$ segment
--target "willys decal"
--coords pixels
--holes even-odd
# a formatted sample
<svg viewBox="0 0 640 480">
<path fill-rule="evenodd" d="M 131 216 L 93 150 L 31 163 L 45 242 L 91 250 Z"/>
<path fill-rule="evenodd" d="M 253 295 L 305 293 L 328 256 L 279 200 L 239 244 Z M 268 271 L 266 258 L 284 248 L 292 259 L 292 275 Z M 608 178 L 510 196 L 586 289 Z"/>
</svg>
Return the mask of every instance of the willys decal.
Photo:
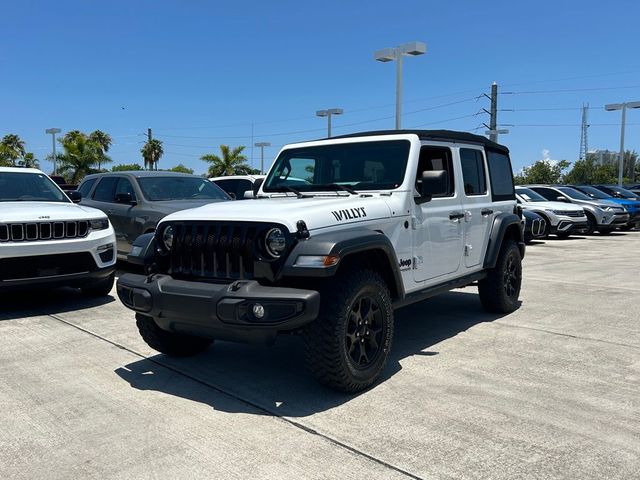
<svg viewBox="0 0 640 480">
<path fill-rule="evenodd" d="M 340 210 L 331 212 L 337 221 L 351 220 L 354 219 L 366 217 L 366 212 L 364 207 L 358 207 L 354 208 L 344 209 Z"/>
</svg>

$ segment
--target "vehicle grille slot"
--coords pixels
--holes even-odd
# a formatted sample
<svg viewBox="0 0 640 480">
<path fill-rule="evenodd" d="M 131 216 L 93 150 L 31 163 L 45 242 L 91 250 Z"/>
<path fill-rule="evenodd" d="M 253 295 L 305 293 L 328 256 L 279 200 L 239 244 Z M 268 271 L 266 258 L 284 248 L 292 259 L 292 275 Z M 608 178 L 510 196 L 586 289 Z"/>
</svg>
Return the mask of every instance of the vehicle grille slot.
<svg viewBox="0 0 640 480">
<path fill-rule="evenodd" d="M 85 237 L 88 233 L 89 225 L 87 221 L 78 221 L 77 224 L 77 237 Z"/>
<path fill-rule="evenodd" d="M 40 239 L 45 240 L 50 239 L 52 235 L 52 228 L 50 223 L 41 223 L 39 226 L 40 230 L 39 235 L 40 233 Z"/>
<path fill-rule="evenodd" d="M 66 222 L 66 237 L 69 238 L 75 238 L 77 233 L 77 226 L 75 222 Z"/>
<path fill-rule="evenodd" d="M 26 240 L 31 240 L 29 241 L 37 240 L 38 238 L 38 225 L 34 223 L 30 223 L 32 224 L 26 224 L 25 227 L 25 234 Z"/>
<path fill-rule="evenodd" d="M 16 241 L 14 242 L 47 240 L 56 239 L 67 239 L 86 237 L 89 233 L 89 223 L 86 221 L 69 221 L 65 222 L 40 222 L 24 223 L 0 224 L 0 242 Z"/>
<path fill-rule="evenodd" d="M 21 224 L 12 224 L 11 227 L 11 240 L 16 241 L 20 241 L 24 240 L 24 226 Z"/>
<path fill-rule="evenodd" d="M 9 227 L 6 225 L 0 225 L 0 240 L 1 242 L 5 242 L 9 240 Z"/>
<path fill-rule="evenodd" d="M 54 239 L 60 239 L 64 237 L 64 223 L 62 222 L 57 222 L 53 223 L 53 235 Z"/>
</svg>

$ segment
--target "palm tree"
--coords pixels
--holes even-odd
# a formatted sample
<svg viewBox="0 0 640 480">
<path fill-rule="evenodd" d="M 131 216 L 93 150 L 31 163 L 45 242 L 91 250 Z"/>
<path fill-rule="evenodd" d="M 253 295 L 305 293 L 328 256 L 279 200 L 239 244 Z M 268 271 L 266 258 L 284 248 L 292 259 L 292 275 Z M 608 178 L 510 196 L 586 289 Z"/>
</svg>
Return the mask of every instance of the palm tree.
<svg viewBox="0 0 640 480">
<path fill-rule="evenodd" d="M 100 160 L 104 161 L 103 155 L 100 147 L 89 139 L 85 134 L 75 135 L 68 134 L 59 140 L 65 153 L 57 154 L 59 164 L 57 169 L 70 180 L 70 183 L 77 183 L 88 174 L 92 172 L 93 168 Z"/>
<path fill-rule="evenodd" d="M 141 150 L 142 155 L 144 160 L 145 167 L 149 167 L 150 170 L 157 170 L 157 164 L 163 153 L 162 141 L 155 139 L 151 139 L 146 142 Z"/>
<path fill-rule="evenodd" d="M 107 163 L 113 161 L 106 155 L 112 143 L 112 138 L 106 133 L 99 130 L 96 130 L 89 135 L 89 139 L 93 142 L 100 147 L 101 155 L 102 158 L 98 161 L 98 170 L 101 170 L 101 163 Z"/>
<path fill-rule="evenodd" d="M 24 155 L 22 159 L 18 161 L 18 163 L 21 167 L 30 168 L 40 168 L 38 159 L 36 159 L 34 154 L 29 152 Z"/>
<path fill-rule="evenodd" d="M 213 154 L 204 154 L 200 159 L 211 164 L 209 168 L 209 176 L 213 177 L 229 175 L 241 175 L 250 173 L 254 170 L 247 164 L 247 157 L 241 154 L 246 146 L 240 146 L 232 149 L 227 145 L 220 145 L 221 156 Z"/>
<path fill-rule="evenodd" d="M 15 166 L 17 160 L 25 156 L 26 152 L 25 147 L 25 143 L 18 135 L 12 134 L 6 134 L 0 142 L 0 161 L 11 166 Z"/>
</svg>

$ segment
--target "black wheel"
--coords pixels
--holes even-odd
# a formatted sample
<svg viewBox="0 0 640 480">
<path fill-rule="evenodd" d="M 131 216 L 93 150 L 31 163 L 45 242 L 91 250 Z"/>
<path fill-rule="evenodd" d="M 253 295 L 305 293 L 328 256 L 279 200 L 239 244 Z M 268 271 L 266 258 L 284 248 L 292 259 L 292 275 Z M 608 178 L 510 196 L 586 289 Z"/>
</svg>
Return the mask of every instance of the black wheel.
<svg viewBox="0 0 640 480">
<path fill-rule="evenodd" d="M 343 275 L 321 291 L 321 311 L 318 319 L 308 326 L 304 333 L 307 366 L 320 383 L 330 388 L 345 392 L 358 392 L 372 385 L 385 367 L 393 336 L 393 312 L 389 291 L 381 276 L 371 270 L 355 270 Z"/>
<path fill-rule="evenodd" d="M 615 229 L 611 228 L 600 228 L 602 229 L 598 229 L 598 233 L 601 235 L 608 235 Z"/>
<path fill-rule="evenodd" d="M 109 295 L 113 287 L 115 279 L 115 272 L 107 278 L 83 287 L 81 287 L 81 290 L 84 295 L 94 297 L 101 297 Z"/>
<path fill-rule="evenodd" d="M 595 217 L 590 212 L 586 211 L 587 225 L 587 226 L 584 231 L 585 233 L 589 235 L 593 234 L 595 230 L 597 225 Z"/>
<path fill-rule="evenodd" d="M 624 225 L 620 227 L 619 227 L 621 231 L 630 231 L 634 227 L 633 225 L 629 225 L 627 224 L 628 225 Z"/>
<path fill-rule="evenodd" d="M 565 239 L 569 237 L 570 236 L 570 232 L 557 232 L 556 234 L 558 238 Z"/>
<path fill-rule="evenodd" d="M 518 247 L 513 240 L 505 240 L 494 268 L 489 271 L 487 277 L 479 281 L 478 287 L 481 302 L 485 310 L 494 313 L 508 313 L 512 312 L 518 308 L 518 299 L 521 287 L 522 277 L 521 255 Z"/>
<path fill-rule="evenodd" d="M 194 336 L 165 331 L 158 327 L 153 318 L 140 314 L 136 314 L 136 324 L 141 335 L 145 342 L 152 348 L 162 353 L 172 356 L 180 357 L 194 355 L 207 349 L 213 342 L 213 340 Z"/>
</svg>

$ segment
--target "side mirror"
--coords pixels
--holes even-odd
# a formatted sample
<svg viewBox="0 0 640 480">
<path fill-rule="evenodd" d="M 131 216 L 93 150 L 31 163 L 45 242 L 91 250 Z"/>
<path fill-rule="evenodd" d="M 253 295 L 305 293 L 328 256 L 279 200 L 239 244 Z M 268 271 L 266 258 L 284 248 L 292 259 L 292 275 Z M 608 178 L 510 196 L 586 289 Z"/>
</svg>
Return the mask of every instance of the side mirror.
<svg viewBox="0 0 640 480">
<path fill-rule="evenodd" d="M 556 201 L 563 202 L 567 203 L 567 199 L 563 196 L 558 196 L 556 199 Z"/>
<path fill-rule="evenodd" d="M 131 193 L 127 192 L 125 193 L 119 193 L 115 195 L 115 199 L 116 203 L 130 204 L 134 205 L 138 203 L 132 198 L 132 197 Z"/>
<path fill-rule="evenodd" d="M 448 173 L 444 170 L 438 170 L 434 171 L 424 171 L 422 174 L 422 181 L 420 194 L 423 197 L 420 199 L 421 203 L 430 201 L 434 195 L 443 195 L 448 192 L 449 186 Z"/>
<path fill-rule="evenodd" d="M 76 190 L 72 190 L 74 191 L 69 191 L 65 192 L 69 198 L 73 203 L 79 203 L 81 200 L 82 196 L 81 192 L 80 192 Z"/>
<path fill-rule="evenodd" d="M 246 190 L 244 193 L 242 198 L 245 199 L 254 199 L 255 197 L 255 195 L 253 191 L 251 190 Z"/>
<path fill-rule="evenodd" d="M 258 192 L 260 188 L 264 181 L 264 178 L 260 178 L 256 180 L 253 185 L 253 193 L 254 197 L 257 197 Z"/>
</svg>

